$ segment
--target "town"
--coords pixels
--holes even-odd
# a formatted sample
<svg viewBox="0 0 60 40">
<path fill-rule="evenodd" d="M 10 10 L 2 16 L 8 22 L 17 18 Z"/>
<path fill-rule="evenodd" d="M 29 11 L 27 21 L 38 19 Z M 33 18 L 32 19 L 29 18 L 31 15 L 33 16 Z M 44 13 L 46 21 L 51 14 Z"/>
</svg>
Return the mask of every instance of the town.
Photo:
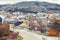
<svg viewBox="0 0 60 40">
<path fill-rule="evenodd" d="M 2 11 L 0 10 L 0 27 L 1 29 L 6 30 L 5 32 L 8 31 L 7 35 L 9 33 L 10 30 L 9 30 L 9 27 L 10 27 L 10 28 L 13 34 L 9 35 L 10 40 L 13 40 L 10 38 L 10 36 L 13 38 L 14 38 L 18 36 L 18 33 L 15 33 L 15 32 L 19 32 L 19 34 L 21 34 L 23 37 L 20 36 L 20 38 L 24 39 L 24 40 L 31 40 L 32 36 L 34 40 L 51 40 L 51 38 L 54 38 L 52 40 L 55 40 L 55 39 L 57 40 L 57 39 L 59 39 L 60 36 L 60 13 L 55 13 L 56 12 L 48 11 L 48 12 L 20 12 L 20 11 L 17 11 L 17 12 L 12 12 L 12 11 L 7 12 L 7 11 L 2 10 Z M 2 33 L 4 33 L 3 32 L 0 34 L 1 37 L 1 34 L 3 35 Z M 34 36 L 36 36 L 37 37 L 37 39 Z M 12 35 L 14 35 L 13 37 Z M 16 40 L 15 38 L 14 40 Z M 9 23 L 9 26 L 8 26 Z M 7 22 L 5 23 L 5 22 Z M 14 37 L 14 36 L 16 36 Z M 26 38 L 28 38 L 26 39 Z M 7 23 L 7 24 L 6 23 Z M 6 24 L 6 25 L 5 25 Z M 1 30 L 0 30 L 1 31 Z M 28 35 L 29 34 L 29 35 Z M 24 35 L 25 35 L 25 36 Z M 27 36 L 26 36 L 27 35 Z M 33 35 L 34 35 L 34 36 Z M 18 37 L 19 38 L 19 37 Z M 3 38 L 2 38 L 3 39 Z M 47 38 L 47 39 L 46 39 Z M 8 39 L 9 40 L 9 39 Z M 20 39 L 19 40 L 20 40 Z"/>
</svg>

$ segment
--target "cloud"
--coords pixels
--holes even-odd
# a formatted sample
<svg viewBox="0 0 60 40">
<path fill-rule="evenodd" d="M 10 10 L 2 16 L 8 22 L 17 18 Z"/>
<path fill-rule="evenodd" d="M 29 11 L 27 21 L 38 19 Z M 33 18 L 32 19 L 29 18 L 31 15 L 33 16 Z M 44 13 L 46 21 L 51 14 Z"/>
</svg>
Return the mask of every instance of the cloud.
<svg viewBox="0 0 60 40">
<path fill-rule="evenodd" d="M 0 4 L 12 4 L 23 1 L 35 1 L 46 2 L 56 3 L 60 4 L 60 0 L 0 0 Z"/>
</svg>

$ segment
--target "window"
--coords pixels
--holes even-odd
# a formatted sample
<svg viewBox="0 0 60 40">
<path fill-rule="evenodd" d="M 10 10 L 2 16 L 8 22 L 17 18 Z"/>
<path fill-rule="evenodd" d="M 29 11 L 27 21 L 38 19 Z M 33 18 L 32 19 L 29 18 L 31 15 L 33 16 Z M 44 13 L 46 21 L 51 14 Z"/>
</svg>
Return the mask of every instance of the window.
<svg viewBox="0 0 60 40">
<path fill-rule="evenodd" d="M 2 23 L 2 18 L 0 16 L 0 23 Z"/>
</svg>

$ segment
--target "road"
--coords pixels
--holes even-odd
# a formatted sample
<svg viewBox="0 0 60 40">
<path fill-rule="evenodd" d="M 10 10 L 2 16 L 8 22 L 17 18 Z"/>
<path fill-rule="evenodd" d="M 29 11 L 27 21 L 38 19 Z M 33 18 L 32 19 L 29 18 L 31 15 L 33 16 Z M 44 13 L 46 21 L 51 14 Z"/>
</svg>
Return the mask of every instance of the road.
<svg viewBox="0 0 60 40">
<path fill-rule="evenodd" d="M 50 37 L 38 34 L 28 31 L 24 29 L 14 29 L 15 32 L 19 32 L 20 36 L 21 34 L 23 38 L 23 40 L 58 40 L 58 37 Z M 11 30 L 13 30 L 12 27 Z"/>
<path fill-rule="evenodd" d="M 19 32 L 20 36 L 21 34 L 23 38 L 23 40 L 58 40 L 58 38 L 56 37 L 47 37 L 43 35 L 40 35 L 35 33 L 29 32 L 25 30 L 19 29 L 14 29 L 15 32 Z"/>
</svg>

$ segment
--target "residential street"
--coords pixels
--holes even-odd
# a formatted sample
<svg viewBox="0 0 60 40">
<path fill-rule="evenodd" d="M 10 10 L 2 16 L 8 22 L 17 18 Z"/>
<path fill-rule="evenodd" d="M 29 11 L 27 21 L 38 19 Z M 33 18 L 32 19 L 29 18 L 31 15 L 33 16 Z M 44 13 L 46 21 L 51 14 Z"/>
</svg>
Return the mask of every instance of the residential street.
<svg viewBox="0 0 60 40">
<path fill-rule="evenodd" d="M 15 32 L 19 32 L 20 36 L 21 34 L 23 38 L 23 40 L 58 40 L 58 38 L 56 37 L 45 37 L 47 36 L 37 34 L 32 32 L 27 32 L 29 31 L 22 29 L 24 30 L 20 29 L 14 29 Z"/>
</svg>

